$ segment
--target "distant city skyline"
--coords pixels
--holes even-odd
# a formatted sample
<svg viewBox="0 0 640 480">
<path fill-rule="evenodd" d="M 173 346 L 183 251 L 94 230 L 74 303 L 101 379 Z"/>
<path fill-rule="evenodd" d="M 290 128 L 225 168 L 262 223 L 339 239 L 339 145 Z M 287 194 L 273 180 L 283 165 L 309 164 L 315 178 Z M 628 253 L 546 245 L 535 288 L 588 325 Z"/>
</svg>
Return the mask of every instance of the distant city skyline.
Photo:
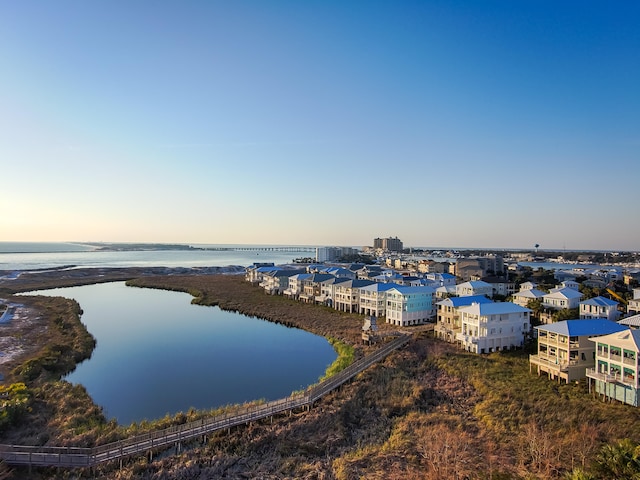
<svg viewBox="0 0 640 480">
<path fill-rule="evenodd" d="M 0 241 L 83 241 L 214 244 L 368 245 L 374 237 L 399 237 L 406 247 L 528 249 L 539 243 L 541 250 L 640 250 L 640 225 L 635 216 L 640 158 L 640 4 L 587 1 L 447 2 L 439 0 L 387 2 L 150 2 L 43 2 L 28 1 L 0 3 L 0 157 L 1 161 Z"/>
</svg>

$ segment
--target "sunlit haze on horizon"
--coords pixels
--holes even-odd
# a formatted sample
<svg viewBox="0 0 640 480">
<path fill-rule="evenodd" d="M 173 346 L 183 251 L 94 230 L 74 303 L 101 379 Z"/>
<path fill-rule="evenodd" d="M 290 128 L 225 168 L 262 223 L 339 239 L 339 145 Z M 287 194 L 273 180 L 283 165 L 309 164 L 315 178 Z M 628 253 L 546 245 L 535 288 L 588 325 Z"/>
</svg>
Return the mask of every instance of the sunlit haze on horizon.
<svg viewBox="0 0 640 480">
<path fill-rule="evenodd" d="M 628 2 L 526 0 L 520 1 L 274 2 L 133 2 L 27 1 L 0 3 L 0 156 L 1 162 L 0 241 L 84 241 L 219 244 L 370 245 L 375 237 L 397 236 L 408 246 L 527 248 L 539 243 L 545 249 L 640 250 L 640 225 L 635 215 L 640 162 L 640 3 Z"/>
</svg>

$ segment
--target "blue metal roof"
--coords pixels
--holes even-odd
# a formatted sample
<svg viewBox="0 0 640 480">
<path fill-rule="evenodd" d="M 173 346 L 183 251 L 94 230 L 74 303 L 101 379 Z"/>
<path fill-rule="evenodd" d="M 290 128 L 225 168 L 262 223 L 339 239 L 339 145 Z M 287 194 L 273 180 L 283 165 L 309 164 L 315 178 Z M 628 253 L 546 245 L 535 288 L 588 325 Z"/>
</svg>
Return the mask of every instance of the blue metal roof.
<svg viewBox="0 0 640 480">
<path fill-rule="evenodd" d="M 622 331 L 628 329 L 628 327 L 606 319 L 577 319 L 573 320 L 567 320 L 550 324 L 534 327 L 540 330 L 544 330 L 549 332 L 571 336 L 584 336 L 605 335 Z"/>
<path fill-rule="evenodd" d="M 492 303 L 492 300 L 483 295 L 471 295 L 473 296 L 455 297 L 450 297 L 438 303 L 451 303 L 451 306 L 455 307 L 459 307 L 471 305 L 473 303 Z"/>
</svg>

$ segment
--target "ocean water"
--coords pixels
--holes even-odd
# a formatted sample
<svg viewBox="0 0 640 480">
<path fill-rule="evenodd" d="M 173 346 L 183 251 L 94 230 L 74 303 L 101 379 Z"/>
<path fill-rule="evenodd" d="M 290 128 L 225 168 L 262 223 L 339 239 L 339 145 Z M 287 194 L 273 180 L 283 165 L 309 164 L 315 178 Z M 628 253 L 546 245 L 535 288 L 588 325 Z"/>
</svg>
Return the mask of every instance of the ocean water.
<svg viewBox="0 0 640 480">
<path fill-rule="evenodd" d="M 63 243 L 42 243 L 0 242 L 0 270 L 22 270 L 64 267 L 70 266 L 81 267 L 197 267 L 238 265 L 246 267 L 256 262 L 272 262 L 276 264 L 292 263 L 293 259 L 303 257 L 315 257 L 315 247 L 289 247 L 290 250 L 275 250 L 287 246 L 235 245 L 191 245 L 200 248 L 216 248 L 211 250 L 181 249 L 169 250 L 165 249 L 155 250 L 96 250 L 95 246 L 85 244 Z"/>
</svg>

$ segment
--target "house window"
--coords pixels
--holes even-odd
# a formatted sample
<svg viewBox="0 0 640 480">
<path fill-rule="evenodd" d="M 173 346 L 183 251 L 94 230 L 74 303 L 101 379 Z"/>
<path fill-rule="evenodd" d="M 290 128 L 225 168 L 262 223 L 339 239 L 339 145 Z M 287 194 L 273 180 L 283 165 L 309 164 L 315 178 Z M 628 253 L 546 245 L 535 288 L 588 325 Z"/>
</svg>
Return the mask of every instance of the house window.
<svg viewBox="0 0 640 480">
<path fill-rule="evenodd" d="M 620 366 L 615 364 L 610 364 L 610 374 L 616 377 L 617 378 L 621 378 L 621 372 L 622 370 Z"/>
<path fill-rule="evenodd" d="M 608 354 L 608 345 L 600 343 L 598 343 L 597 346 L 597 350 L 598 356 L 607 356 Z"/>
<path fill-rule="evenodd" d="M 598 360 L 598 372 L 601 373 L 608 373 L 608 363 L 604 361 L 600 360 Z"/>
<path fill-rule="evenodd" d="M 635 383 L 635 370 L 626 367 L 623 369 L 624 373 L 624 381 L 631 383 Z"/>
</svg>

